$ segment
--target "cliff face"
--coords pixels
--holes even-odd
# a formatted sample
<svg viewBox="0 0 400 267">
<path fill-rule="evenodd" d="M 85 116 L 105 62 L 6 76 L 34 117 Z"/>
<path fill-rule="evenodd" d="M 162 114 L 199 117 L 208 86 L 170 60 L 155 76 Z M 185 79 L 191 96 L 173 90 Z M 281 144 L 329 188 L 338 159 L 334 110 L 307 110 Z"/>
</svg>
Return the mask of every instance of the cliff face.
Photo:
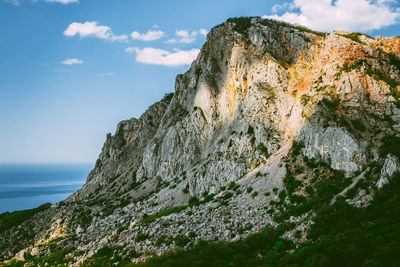
<svg viewBox="0 0 400 267">
<path fill-rule="evenodd" d="M 212 29 L 199 55 L 185 74 L 176 76 L 175 93 L 167 95 L 159 102 L 150 107 L 140 118 L 122 121 L 113 136 L 108 135 L 101 153 L 83 188 L 67 199 L 39 215 L 47 222 L 40 225 L 31 240 L 35 243 L 21 254 L 36 252 L 37 244 L 54 240 L 43 235 L 61 228 L 66 229 L 57 244 L 61 247 L 75 247 L 84 254 L 73 258 L 77 262 L 92 256 L 95 251 L 106 244 L 134 248 L 139 252 L 152 251 L 160 253 L 177 244 L 174 242 L 156 243 L 162 234 L 171 239 L 195 232 L 196 236 L 188 245 L 199 239 L 213 240 L 217 239 L 238 240 L 255 230 L 251 226 L 261 227 L 267 224 L 276 224 L 271 203 L 278 200 L 281 192 L 290 193 L 287 180 L 288 173 L 304 184 L 297 188 L 296 194 L 307 196 L 305 188 L 313 185 L 311 164 L 321 163 L 328 173 L 342 171 L 349 181 L 357 181 L 375 165 L 380 166 L 370 184 L 370 191 L 352 197 L 348 202 L 359 207 L 368 205 L 377 189 L 390 181 L 390 177 L 399 169 L 398 151 L 389 148 L 391 142 L 397 142 L 400 131 L 399 91 L 400 87 L 400 38 L 370 37 L 360 34 L 339 31 L 328 34 L 319 33 L 300 27 L 258 18 L 231 19 Z M 286 237 L 301 242 L 291 234 L 296 230 L 305 236 L 313 218 L 311 211 L 290 219 L 297 224 L 295 229 L 286 233 Z M 26 243 L 16 242 L 11 246 L 4 245 L 8 235 L 15 234 L 15 229 L 9 229 L 0 240 L 4 260 L 26 246 Z M 173 210 L 166 208 L 189 205 L 191 214 L 182 208 Z M 38 255 L 48 254 L 51 249 L 41 246 Z M 135 238 L 140 234 L 147 234 L 146 240 Z M 146 219 L 149 214 L 159 219 Z M 30 219 L 25 225 L 36 223 Z M 112 231 L 122 225 L 121 231 Z M 297 164 L 304 170 L 298 171 Z"/>
</svg>

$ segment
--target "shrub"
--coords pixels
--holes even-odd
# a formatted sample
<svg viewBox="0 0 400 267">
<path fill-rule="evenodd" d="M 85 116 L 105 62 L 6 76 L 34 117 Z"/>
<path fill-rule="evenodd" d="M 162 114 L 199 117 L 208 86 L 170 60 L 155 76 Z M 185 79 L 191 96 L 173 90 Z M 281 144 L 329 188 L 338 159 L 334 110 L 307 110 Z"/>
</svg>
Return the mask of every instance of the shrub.
<svg viewBox="0 0 400 267">
<path fill-rule="evenodd" d="M 50 208 L 51 204 L 47 203 L 42 205 L 37 208 L 18 211 L 11 212 L 11 213 L 7 212 L 2 214 L 0 214 L 0 233 L 1 233 L 13 227 L 21 224 L 32 217 L 36 214 L 49 208 Z"/>
<path fill-rule="evenodd" d="M 136 242 L 138 242 L 146 240 L 150 238 L 150 236 L 144 233 L 140 233 L 136 236 L 135 241 Z"/>
<path fill-rule="evenodd" d="M 257 146 L 257 150 L 258 150 L 262 153 L 268 157 L 269 153 L 268 155 L 268 149 L 263 143 L 259 143 Z"/>
<path fill-rule="evenodd" d="M 175 245 L 179 247 L 184 247 L 189 241 L 190 243 L 190 239 L 188 237 L 184 236 L 178 236 L 173 239 L 175 241 Z"/>
<path fill-rule="evenodd" d="M 297 142 L 296 140 L 293 140 L 292 147 L 292 152 L 294 156 L 296 156 L 300 153 L 302 148 L 304 147 L 304 143 L 300 141 L 301 142 Z"/>
<path fill-rule="evenodd" d="M 251 135 L 254 134 L 254 128 L 253 127 L 249 125 L 248 128 L 247 134 Z"/>
<path fill-rule="evenodd" d="M 228 22 L 235 23 L 233 29 L 235 31 L 241 34 L 245 37 L 249 36 L 247 30 L 250 28 L 251 24 L 251 18 L 247 17 L 236 17 L 234 18 L 230 18 L 226 21 Z"/>
<path fill-rule="evenodd" d="M 186 209 L 188 207 L 184 206 L 176 206 L 178 207 L 173 207 L 162 210 L 152 215 L 148 216 L 144 216 L 140 223 L 143 223 L 148 224 L 153 222 L 157 219 L 164 216 L 167 216 L 173 213 L 178 213 Z"/>
<path fill-rule="evenodd" d="M 196 197 L 191 197 L 189 200 L 189 206 L 198 206 L 200 203 L 199 199 Z"/>
<path fill-rule="evenodd" d="M 380 148 L 380 153 L 382 157 L 384 157 L 388 154 L 390 153 L 399 157 L 400 157 L 400 137 L 394 136 L 390 136 L 386 138 L 384 138 L 383 143 Z"/>
<path fill-rule="evenodd" d="M 252 192 L 253 189 L 250 185 L 249 188 L 248 186 L 246 190 L 247 192 L 248 193 Z"/>
<path fill-rule="evenodd" d="M 196 236 L 195 232 L 189 232 L 189 237 L 192 238 L 196 237 Z"/>
<path fill-rule="evenodd" d="M 222 197 L 223 201 L 224 200 L 230 199 L 233 195 L 232 192 L 229 192 L 229 191 L 225 193 Z"/>
</svg>

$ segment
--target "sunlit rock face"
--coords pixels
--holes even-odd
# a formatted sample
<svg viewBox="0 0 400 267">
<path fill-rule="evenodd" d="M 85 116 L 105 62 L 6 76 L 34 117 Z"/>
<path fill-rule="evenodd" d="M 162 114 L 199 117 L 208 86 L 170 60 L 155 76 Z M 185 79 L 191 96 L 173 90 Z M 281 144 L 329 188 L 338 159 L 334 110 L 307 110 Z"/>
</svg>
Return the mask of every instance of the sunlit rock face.
<svg viewBox="0 0 400 267">
<path fill-rule="evenodd" d="M 165 109 L 158 109 L 159 113 L 154 115 L 157 127 L 156 133 L 150 133 L 138 138 L 140 144 L 131 147 L 141 155 L 129 157 L 130 166 L 125 166 L 121 163 L 113 168 L 115 176 L 133 176 L 139 182 L 155 176 L 167 182 L 186 170 L 188 176 L 191 194 L 196 195 L 206 191 L 211 192 L 223 185 L 236 180 L 266 160 L 267 156 L 277 151 L 281 146 L 297 137 L 305 142 L 304 156 L 329 162 L 332 168 L 345 171 L 348 176 L 362 170 L 368 161 L 365 144 L 353 136 L 352 129 L 330 125 L 309 124 L 309 119 L 316 113 L 316 106 L 323 98 L 340 102 L 346 111 L 353 109 L 351 114 L 343 114 L 351 120 L 357 119 L 361 109 L 381 115 L 398 111 L 387 103 L 394 102 L 390 85 L 364 72 L 367 68 L 386 73 L 395 79 L 399 78 L 398 70 L 391 67 L 385 55 L 376 48 L 391 44 L 391 51 L 397 51 L 398 38 L 382 38 L 372 39 L 362 35 L 359 43 L 347 37 L 345 32 L 337 31 L 324 37 L 285 24 L 254 18 L 245 22 L 231 21 L 212 29 L 204 46 L 188 72 L 177 77 L 174 95 Z"/>
<path fill-rule="evenodd" d="M 196 232 L 198 239 L 214 240 L 218 239 L 233 240 L 231 232 L 243 228 L 248 229 L 234 238 L 239 239 L 253 232 L 246 225 L 263 226 L 267 224 L 276 224 L 268 211 L 271 201 L 278 201 L 278 192 L 284 189 L 283 180 L 291 163 L 289 159 L 293 142 L 299 147 L 299 155 L 306 162 L 322 162 L 335 171 L 343 171 L 348 179 L 355 179 L 369 170 L 371 165 L 382 167 L 377 187 L 382 187 L 399 168 L 398 155 L 387 154 L 384 149 L 386 140 L 400 135 L 400 37 L 378 37 L 374 39 L 367 36 L 339 31 L 329 34 L 319 33 L 284 23 L 258 18 L 229 19 L 211 30 L 200 53 L 187 72 L 176 77 L 174 92 L 153 105 L 137 119 L 133 118 L 120 122 L 114 135 L 109 134 L 97 161 L 84 186 L 65 201 L 39 214 L 23 226 L 34 230 L 34 236 L 27 240 L 22 231 L 10 230 L 0 236 L 0 254 L 4 259 L 16 255 L 21 258 L 28 252 L 35 255 L 47 253 L 41 244 L 50 240 L 45 236 L 53 237 L 54 229 L 63 229 L 63 237 L 72 237 L 61 245 L 77 247 L 86 253 L 73 259 L 78 263 L 106 244 L 160 253 L 169 249 L 174 245 L 156 245 L 159 235 L 178 236 Z M 224 188 L 236 186 L 240 192 L 253 192 L 233 195 L 226 206 L 213 202 L 206 202 L 192 210 L 191 216 L 184 211 L 166 216 L 147 225 L 136 224 L 149 215 L 171 207 L 187 205 L 189 200 L 205 200 L 210 193 L 222 197 Z M 145 233 L 151 236 L 148 241 L 134 241 L 138 233 Z M 359 201 L 364 207 L 372 198 L 371 194 Z M 303 232 L 312 221 L 308 221 L 299 228 Z M 11 235 L 15 236 L 13 245 L 8 244 Z M 125 226 L 121 233 L 115 229 Z"/>
</svg>

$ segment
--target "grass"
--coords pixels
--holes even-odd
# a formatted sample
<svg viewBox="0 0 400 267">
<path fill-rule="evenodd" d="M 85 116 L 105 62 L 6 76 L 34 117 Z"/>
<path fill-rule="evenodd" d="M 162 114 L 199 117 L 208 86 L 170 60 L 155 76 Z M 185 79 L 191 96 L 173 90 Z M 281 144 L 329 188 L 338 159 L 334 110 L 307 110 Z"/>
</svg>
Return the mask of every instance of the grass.
<svg viewBox="0 0 400 267">
<path fill-rule="evenodd" d="M 358 43 L 362 44 L 364 43 L 360 40 L 360 36 L 365 36 L 369 38 L 373 39 L 372 37 L 362 33 L 354 32 L 355 33 L 345 34 L 339 34 L 342 36 L 350 39 Z"/>
<path fill-rule="evenodd" d="M 37 208 L 18 211 L 11 212 L 11 213 L 7 212 L 2 214 L 0 214 L 0 233 L 1 233 L 13 227 L 21 224 L 26 221 L 32 217 L 36 214 L 49 208 L 50 208 L 51 204 L 47 203 L 42 205 Z"/>
<path fill-rule="evenodd" d="M 174 213 L 178 213 L 186 209 L 188 207 L 186 206 L 179 206 L 175 207 L 167 208 L 156 213 L 152 215 L 145 217 L 141 220 L 141 223 L 146 224 L 152 223 L 153 222 L 162 217 L 167 216 Z"/>
<path fill-rule="evenodd" d="M 303 26 L 297 25 L 299 26 L 294 26 L 294 28 L 299 30 L 303 32 L 306 32 L 311 33 L 318 36 L 325 38 L 327 34 L 327 33 L 315 31 Z"/>
</svg>

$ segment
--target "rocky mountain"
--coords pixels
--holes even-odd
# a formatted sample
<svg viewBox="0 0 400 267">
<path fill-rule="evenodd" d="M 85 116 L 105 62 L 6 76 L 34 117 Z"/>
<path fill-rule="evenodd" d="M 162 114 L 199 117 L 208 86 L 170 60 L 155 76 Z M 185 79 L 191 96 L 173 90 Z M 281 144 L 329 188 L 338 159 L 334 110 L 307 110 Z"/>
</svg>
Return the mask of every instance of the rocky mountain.
<svg viewBox="0 0 400 267">
<path fill-rule="evenodd" d="M 288 250 L 317 241 L 315 225 L 320 225 L 321 207 L 328 209 L 340 203 L 356 210 L 368 209 L 382 190 L 392 184 L 400 168 L 400 37 L 370 37 L 363 34 L 339 31 L 327 34 L 280 22 L 255 17 L 230 19 L 212 29 L 200 53 L 187 72 L 176 77 L 175 90 L 153 105 L 139 117 L 120 122 L 114 135 L 108 134 L 100 155 L 84 186 L 66 200 L 50 206 L 44 206 L 34 212 L 14 214 L 21 217 L 19 224 L 5 224 L 3 215 L 0 233 L 0 259 L 6 264 L 16 264 L 18 259 L 29 265 L 52 260 L 52 255 L 68 265 L 93 264 L 104 252 L 117 263 L 139 262 L 177 247 L 193 248 L 201 240 L 239 242 L 270 227 L 279 229 L 279 238 L 294 245 Z"/>
</svg>

